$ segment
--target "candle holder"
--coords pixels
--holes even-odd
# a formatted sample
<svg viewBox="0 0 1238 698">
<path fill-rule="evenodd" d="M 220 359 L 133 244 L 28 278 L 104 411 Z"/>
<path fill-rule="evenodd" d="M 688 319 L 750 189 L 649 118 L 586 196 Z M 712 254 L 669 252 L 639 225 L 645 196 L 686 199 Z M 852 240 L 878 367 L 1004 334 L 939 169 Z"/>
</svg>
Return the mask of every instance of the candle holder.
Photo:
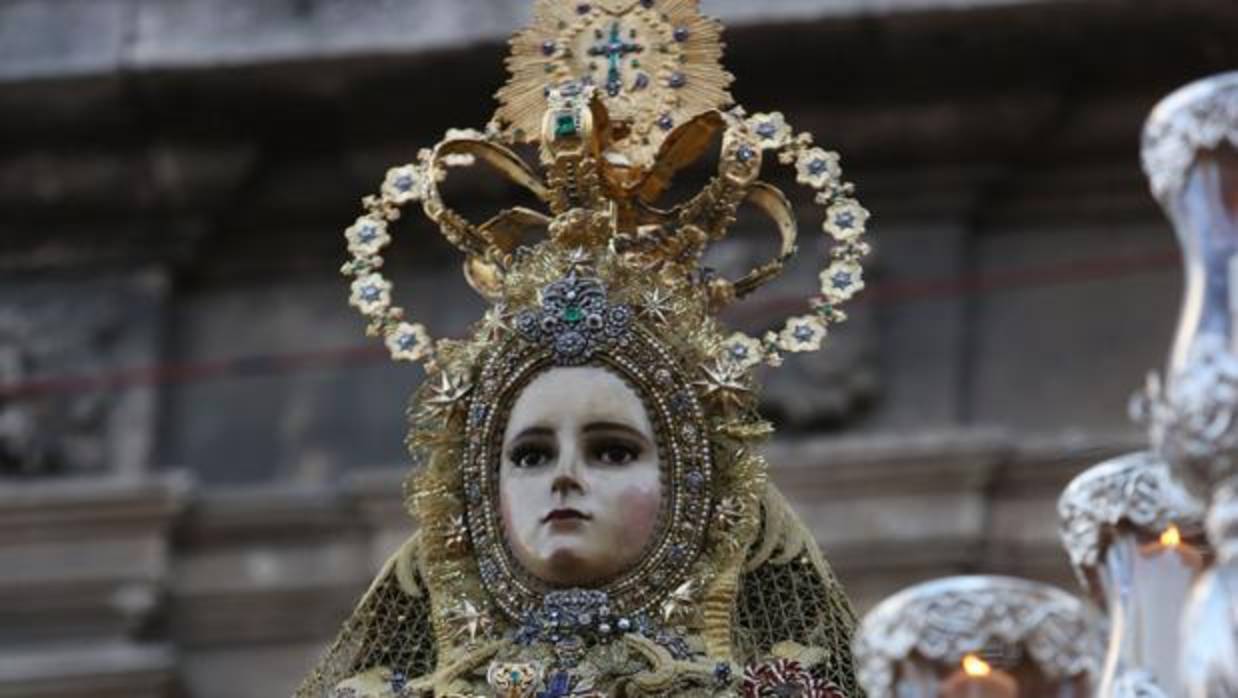
<svg viewBox="0 0 1238 698">
<path fill-rule="evenodd" d="M 858 678 L 870 698 L 1092 698 L 1104 655 L 1103 621 L 1090 605 L 1054 587 L 1023 580 L 996 576 L 967 576 L 942 579 L 915 586 L 885 600 L 864 618 L 854 644 Z"/>
<path fill-rule="evenodd" d="M 1182 251 L 1186 285 L 1177 333 L 1163 384 L 1155 375 L 1150 377 L 1146 395 L 1136 403 L 1136 415 L 1148 423 L 1152 441 L 1187 487 L 1206 500 L 1214 487 L 1238 472 L 1238 336 L 1235 331 L 1238 308 L 1238 71 L 1195 82 L 1166 97 L 1152 112 L 1145 126 L 1142 155 L 1152 191 L 1174 226 Z"/>
<path fill-rule="evenodd" d="M 1207 527 L 1211 544 L 1217 553 L 1217 564 L 1200 578 L 1186 613 L 1184 626 L 1191 629 L 1182 651 L 1180 695 L 1196 698 L 1238 695 L 1238 343 L 1235 330 L 1238 313 L 1238 72 L 1230 72 L 1192 83 L 1164 99 L 1151 113 L 1144 131 L 1143 160 L 1153 193 L 1174 225 L 1183 253 L 1186 284 L 1179 328 L 1163 384 L 1153 375 L 1144 396 L 1135 403 L 1137 416 L 1147 421 L 1151 443 L 1190 490 L 1209 503 Z"/>
<path fill-rule="evenodd" d="M 1207 558 L 1202 505 L 1175 482 L 1166 463 L 1153 453 L 1139 452 L 1112 459 L 1089 469 L 1072 481 L 1058 500 L 1062 540 L 1081 583 L 1109 613 L 1109 644 L 1097 697 L 1142 696 L 1149 698 L 1168 695 L 1179 682 L 1178 659 L 1181 642 L 1181 619 L 1193 584 L 1203 569 Z"/>
</svg>

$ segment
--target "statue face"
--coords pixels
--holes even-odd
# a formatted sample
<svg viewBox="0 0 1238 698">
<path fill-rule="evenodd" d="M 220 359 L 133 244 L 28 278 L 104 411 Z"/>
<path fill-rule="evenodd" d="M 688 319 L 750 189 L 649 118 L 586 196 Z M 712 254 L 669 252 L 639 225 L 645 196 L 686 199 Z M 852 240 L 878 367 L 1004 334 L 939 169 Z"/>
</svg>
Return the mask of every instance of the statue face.
<svg viewBox="0 0 1238 698">
<path fill-rule="evenodd" d="M 506 540 L 518 562 L 532 575 L 555 587 L 599 586 L 637 565 L 659 525 L 663 491 L 658 450 L 650 418 L 637 393 L 615 374 L 596 367 L 554 368 L 536 377 L 518 396 L 505 429 L 499 483 L 501 512 Z"/>
</svg>

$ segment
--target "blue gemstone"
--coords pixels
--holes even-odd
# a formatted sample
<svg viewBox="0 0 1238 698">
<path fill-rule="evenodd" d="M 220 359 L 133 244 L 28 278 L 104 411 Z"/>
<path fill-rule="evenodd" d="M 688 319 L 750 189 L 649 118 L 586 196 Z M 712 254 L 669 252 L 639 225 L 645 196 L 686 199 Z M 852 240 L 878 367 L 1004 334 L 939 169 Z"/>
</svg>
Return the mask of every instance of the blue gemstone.
<svg viewBox="0 0 1238 698">
<path fill-rule="evenodd" d="M 820 175 L 826 172 L 828 168 L 828 164 L 826 160 L 818 158 L 812 161 L 809 165 L 808 169 L 811 174 L 815 176 Z"/>
<path fill-rule="evenodd" d="M 837 272 L 832 278 L 832 282 L 835 289 L 843 290 L 849 287 L 852 282 L 852 278 L 850 274 L 845 272 Z"/>
<path fill-rule="evenodd" d="M 742 163 L 747 163 L 755 157 L 755 151 L 750 147 L 746 145 L 741 145 L 737 152 L 738 160 Z"/>
<path fill-rule="evenodd" d="M 590 4 L 586 3 L 580 3 L 576 9 L 578 14 L 584 15 L 590 12 L 592 8 Z"/>
<path fill-rule="evenodd" d="M 777 135 L 777 126 L 771 122 L 764 122 L 759 124 L 756 130 L 761 137 L 767 139 L 771 139 Z"/>
<path fill-rule="evenodd" d="M 681 73 L 677 72 L 672 74 L 669 79 L 668 83 L 671 88 L 678 89 L 684 87 L 686 84 L 686 77 Z"/>
<path fill-rule="evenodd" d="M 667 131 L 671 130 L 674 126 L 674 122 L 672 118 L 669 114 L 664 114 L 657 122 L 659 127 Z"/>
<path fill-rule="evenodd" d="M 397 344 L 402 351 L 408 351 L 414 348 L 417 344 L 417 340 L 415 336 L 410 334 L 406 334 L 400 336 L 397 340 Z"/>
<path fill-rule="evenodd" d="M 796 339 L 802 342 L 810 341 L 814 336 L 813 329 L 805 325 L 801 325 L 794 329 L 793 334 Z"/>
<path fill-rule="evenodd" d="M 649 84 L 649 76 L 645 73 L 639 73 L 635 79 L 633 89 L 640 90 L 647 88 Z"/>
<path fill-rule="evenodd" d="M 408 192 L 412 187 L 414 182 L 412 176 L 407 174 L 399 175 L 394 183 L 395 187 L 402 192 Z"/>
<path fill-rule="evenodd" d="M 687 40 L 690 36 L 689 30 L 685 27 L 679 27 L 674 30 L 673 37 L 678 42 L 683 42 Z"/>
<path fill-rule="evenodd" d="M 698 491 L 704 484 L 704 475 L 699 471 L 689 471 L 686 477 L 686 481 L 689 488 L 694 491 Z"/>
<path fill-rule="evenodd" d="M 548 56 L 553 56 L 557 49 L 555 42 L 551 41 L 547 41 L 543 43 L 541 48 L 543 55 Z"/>
<path fill-rule="evenodd" d="M 370 301 L 378 301 L 381 297 L 381 290 L 375 286 L 371 285 L 363 288 L 360 294 L 363 300 Z"/>
<path fill-rule="evenodd" d="M 853 214 L 849 213 L 841 213 L 835 217 L 835 223 L 837 227 L 844 229 L 850 229 L 854 227 L 855 220 Z"/>
<path fill-rule="evenodd" d="M 377 229 L 372 225 L 366 225 L 360 229 L 358 236 L 359 240 L 367 243 L 371 242 L 377 238 Z"/>
</svg>

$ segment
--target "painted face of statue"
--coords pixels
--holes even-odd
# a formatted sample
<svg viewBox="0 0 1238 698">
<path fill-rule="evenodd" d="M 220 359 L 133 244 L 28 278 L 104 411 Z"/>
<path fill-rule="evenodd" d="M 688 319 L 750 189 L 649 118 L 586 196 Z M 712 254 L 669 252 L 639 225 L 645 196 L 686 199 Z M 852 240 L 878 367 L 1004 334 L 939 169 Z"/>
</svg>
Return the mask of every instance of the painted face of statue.
<svg viewBox="0 0 1238 698">
<path fill-rule="evenodd" d="M 505 429 L 500 470 L 500 502 L 506 539 L 517 561 L 538 578 L 555 587 L 590 587 L 604 583 L 635 567 L 655 534 L 659 523 L 663 489 L 658 450 L 649 415 L 635 391 L 616 375 L 599 367 L 555 368 L 536 377 L 518 396 Z"/>
</svg>

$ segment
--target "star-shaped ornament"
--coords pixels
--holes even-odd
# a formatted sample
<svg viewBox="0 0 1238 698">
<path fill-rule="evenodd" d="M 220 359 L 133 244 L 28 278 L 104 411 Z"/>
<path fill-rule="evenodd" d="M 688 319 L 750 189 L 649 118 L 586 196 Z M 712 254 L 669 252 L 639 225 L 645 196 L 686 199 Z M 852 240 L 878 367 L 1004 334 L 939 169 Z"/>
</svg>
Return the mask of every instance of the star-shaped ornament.
<svg viewBox="0 0 1238 698">
<path fill-rule="evenodd" d="M 467 636 L 469 644 L 476 642 L 479 636 L 483 637 L 488 634 L 492 626 L 493 622 L 487 613 L 480 609 L 471 600 L 463 599 L 448 611 L 447 618 L 454 626 L 453 639 L 459 639 Z"/>
<path fill-rule="evenodd" d="M 497 304 L 486 311 L 481 320 L 480 325 L 483 336 L 489 339 L 494 340 L 513 331 L 509 322 L 512 316 L 505 304 Z"/>
<path fill-rule="evenodd" d="M 457 514 L 451 518 L 451 524 L 445 532 L 444 539 L 444 544 L 448 550 L 454 553 L 461 553 L 467 551 L 469 544 L 469 535 L 467 522 L 463 514 Z"/>
<path fill-rule="evenodd" d="M 458 409 L 462 400 L 472 391 L 472 385 L 465 379 L 443 370 L 439 375 L 438 382 L 431 387 L 431 395 L 425 400 L 424 408 L 428 414 L 434 417 L 443 417 Z"/>
<path fill-rule="evenodd" d="M 715 401 L 725 407 L 738 407 L 742 406 L 747 396 L 751 393 L 751 389 L 747 383 L 745 371 L 737 364 L 727 361 L 717 360 L 711 365 L 705 365 L 701 367 L 705 378 L 692 384 L 701 389 L 705 399 Z"/>
<path fill-rule="evenodd" d="M 659 324 L 666 325 L 674 315 L 674 310 L 672 304 L 672 297 L 669 292 L 661 288 L 655 288 L 646 292 L 642 295 L 641 308 L 641 314 Z"/>
</svg>

